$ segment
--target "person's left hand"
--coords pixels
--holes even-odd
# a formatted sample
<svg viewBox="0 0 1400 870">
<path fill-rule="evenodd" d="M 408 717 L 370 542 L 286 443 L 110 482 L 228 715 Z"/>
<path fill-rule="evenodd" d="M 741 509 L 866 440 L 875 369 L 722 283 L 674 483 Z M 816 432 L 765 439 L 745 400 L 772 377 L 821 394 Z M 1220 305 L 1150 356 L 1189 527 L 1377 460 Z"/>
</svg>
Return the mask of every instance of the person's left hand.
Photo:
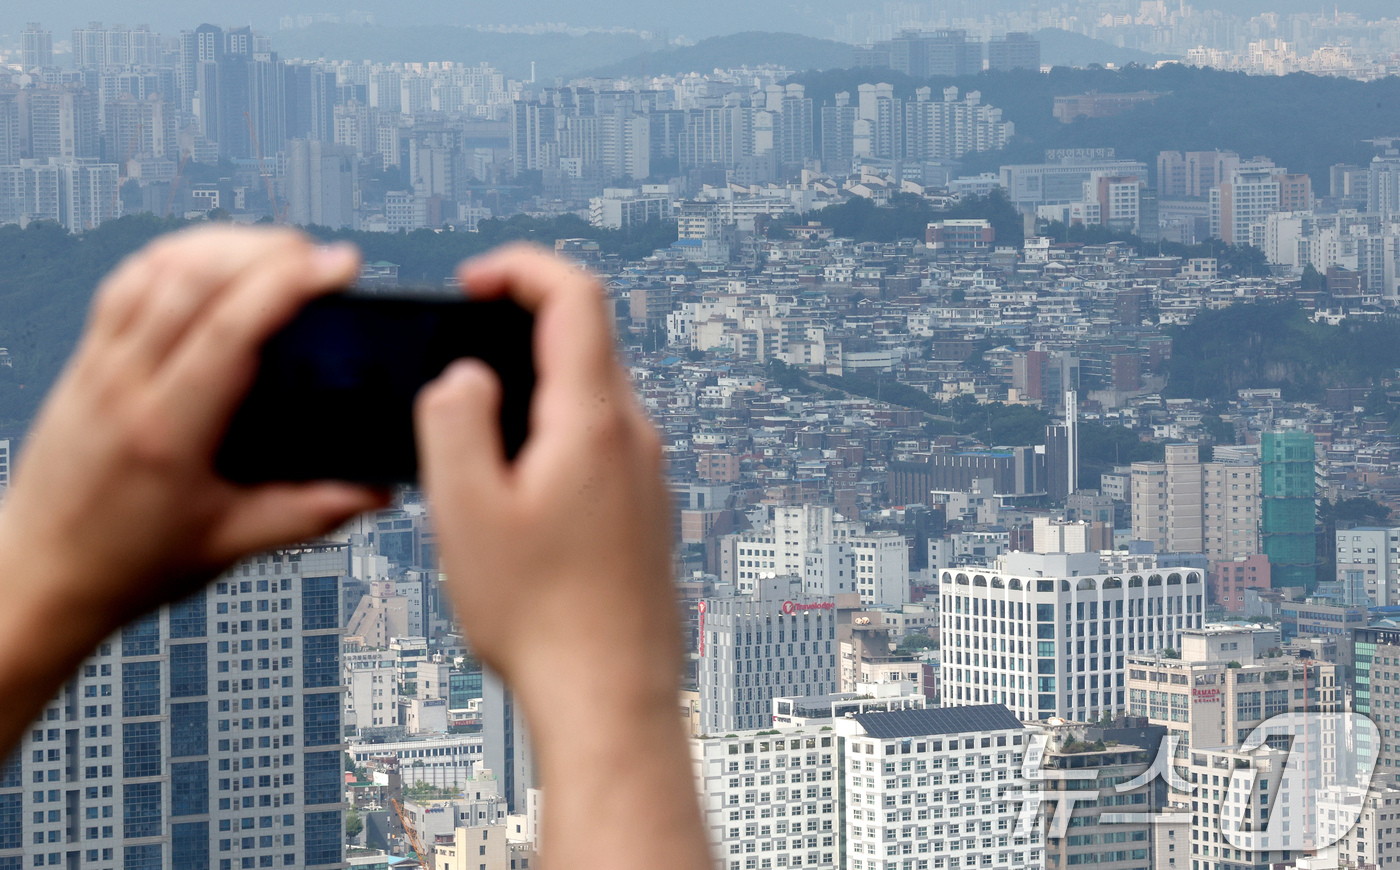
<svg viewBox="0 0 1400 870">
<path fill-rule="evenodd" d="M 85 335 L 41 410 L 0 511 L 0 561 L 49 598 L 89 612 L 101 611 L 107 630 L 157 604 L 184 594 L 246 554 L 324 534 L 358 513 L 385 504 L 384 493 L 343 483 L 277 484 L 240 488 L 216 474 L 212 463 L 230 419 L 255 376 L 261 345 L 308 300 L 352 282 L 359 258 L 349 245 L 319 247 L 295 231 L 217 226 L 183 232 L 158 240 L 123 263 L 98 289 Z M 279 426 L 310 425 L 292 406 Z"/>
</svg>

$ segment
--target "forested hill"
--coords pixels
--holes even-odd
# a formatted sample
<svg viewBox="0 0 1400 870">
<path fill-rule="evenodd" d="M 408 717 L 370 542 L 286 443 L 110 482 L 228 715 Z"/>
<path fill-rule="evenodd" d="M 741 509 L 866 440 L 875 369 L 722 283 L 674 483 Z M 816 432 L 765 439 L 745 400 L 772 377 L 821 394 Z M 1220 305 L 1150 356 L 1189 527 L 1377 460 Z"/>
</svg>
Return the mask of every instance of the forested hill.
<svg viewBox="0 0 1400 870">
<path fill-rule="evenodd" d="M 161 220 L 145 212 L 111 221 L 77 236 L 55 224 L 35 223 L 23 229 L 16 225 L 0 225 L 0 346 L 9 350 L 13 368 L 0 367 L 0 433 L 15 434 L 28 423 L 73 348 L 82 328 L 90 299 L 101 278 L 124 257 L 157 235 L 187 225 L 179 219 Z M 520 215 L 504 221 L 482 221 L 479 233 L 438 233 L 426 230 L 406 234 L 312 231 L 323 238 L 345 238 L 357 244 L 368 261 L 383 260 L 400 264 L 400 279 L 405 283 L 441 284 L 460 260 L 510 240 L 528 240 L 551 246 L 558 238 L 593 238 L 603 251 L 637 259 L 676 240 L 675 223 L 650 225 L 630 233 L 595 228 L 572 214 L 545 221 Z"/>
<path fill-rule="evenodd" d="M 850 66 L 852 53 L 851 46 L 844 43 L 790 33 L 743 32 L 703 40 L 691 46 L 674 47 L 643 53 L 616 63 L 590 70 L 582 74 L 606 78 L 679 75 L 691 72 L 708 72 L 716 68 L 732 68 L 770 64 L 796 70 L 815 70 Z"/>
<path fill-rule="evenodd" d="M 1130 66 L 1119 70 L 1055 68 L 1047 75 L 1029 71 L 985 72 L 974 76 L 917 80 L 886 70 L 863 69 L 802 73 L 791 80 L 804 84 L 817 105 L 830 104 L 838 91 L 856 94 L 859 83 L 890 82 L 901 96 L 911 99 L 917 87 L 930 85 L 937 100 L 946 86 L 980 91 L 983 102 L 1003 110 L 1003 118 L 1015 122 L 1016 136 L 1006 150 L 965 155 L 963 172 L 990 171 L 1003 164 L 1042 162 L 1046 149 L 1114 147 L 1119 157 L 1143 160 L 1152 168 L 1161 150 L 1233 150 L 1245 157 L 1266 156 L 1293 171 L 1310 173 L 1317 193 L 1325 193 L 1329 166 L 1338 163 L 1365 164 L 1377 153 L 1365 139 L 1394 136 L 1400 101 L 1400 76 L 1368 82 L 1303 74 L 1284 76 L 1257 76 L 1169 64 L 1158 69 Z M 1092 92 L 1106 93 L 1153 91 L 1163 96 L 1116 117 L 1061 123 L 1053 118 L 1054 97 Z"/>
<path fill-rule="evenodd" d="M 1375 385 L 1381 378 L 1393 376 L 1400 365 L 1400 325 L 1389 323 L 1331 326 L 1312 322 L 1297 304 L 1244 304 L 1200 313 L 1191 323 L 1172 330 L 1173 350 L 1166 393 L 1170 397 L 1228 400 L 1241 388 L 1282 388 L 1286 400 L 1319 401 L 1328 387 Z"/>
</svg>

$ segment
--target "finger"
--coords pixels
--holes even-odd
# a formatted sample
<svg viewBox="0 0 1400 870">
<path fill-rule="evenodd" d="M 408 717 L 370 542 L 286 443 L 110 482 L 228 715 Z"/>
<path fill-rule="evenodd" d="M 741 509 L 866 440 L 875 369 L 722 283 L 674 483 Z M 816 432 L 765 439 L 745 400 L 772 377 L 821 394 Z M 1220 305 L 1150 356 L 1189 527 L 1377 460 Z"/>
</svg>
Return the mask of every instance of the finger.
<svg viewBox="0 0 1400 870">
<path fill-rule="evenodd" d="M 415 404 L 415 425 L 425 487 L 435 501 L 447 500 L 449 510 L 498 509 L 506 492 L 508 469 L 499 423 L 502 389 L 499 379 L 489 366 L 479 360 L 464 359 L 453 363 L 441 376 L 423 388 Z"/>
<path fill-rule="evenodd" d="M 300 542 L 328 533 L 359 513 L 384 507 L 391 500 L 387 492 L 346 483 L 318 482 L 309 484 L 269 484 L 247 490 L 238 496 L 220 528 L 215 531 L 210 542 L 210 561 L 220 564 L 268 548 Z"/>
<path fill-rule="evenodd" d="M 122 338 L 130 344 L 132 355 L 149 371 L 157 367 L 196 319 L 201 310 L 233 285 L 239 277 L 263 262 L 295 254 L 304 255 L 311 247 L 310 239 L 291 231 L 253 232 L 231 235 L 210 233 L 190 237 L 147 298 Z"/>
<path fill-rule="evenodd" d="M 533 245 L 512 245 L 462 265 L 459 275 L 474 297 L 493 298 L 504 294 L 536 314 L 534 349 L 538 383 L 537 393 L 543 400 L 554 394 L 580 396 L 613 389 L 620 370 L 616 362 L 610 317 L 607 313 L 603 289 L 594 277 Z"/>
<path fill-rule="evenodd" d="M 187 330 L 162 370 L 158 385 L 170 407 L 180 409 L 181 436 L 210 447 L 222 435 L 239 399 L 246 393 L 256 372 L 258 354 L 265 341 L 311 299 L 348 284 L 356 273 L 358 258 L 353 249 L 341 246 L 297 250 L 263 261 L 243 275 L 211 305 L 205 308 Z"/>
<path fill-rule="evenodd" d="M 170 274 L 198 270 L 210 275 L 210 280 L 216 280 L 221 270 L 229 274 L 242 269 L 244 263 L 234 261 L 239 251 L 278 238 L 286 240 L 298 238 L 299 234 L 289 230 L 208 225 L 167 234 L 158 238 L 127 258 L 103 284 L 94 300 L 93 330 L 104 337 L 121 334 L 136 321 L 147 304 Z"/>
</svg>

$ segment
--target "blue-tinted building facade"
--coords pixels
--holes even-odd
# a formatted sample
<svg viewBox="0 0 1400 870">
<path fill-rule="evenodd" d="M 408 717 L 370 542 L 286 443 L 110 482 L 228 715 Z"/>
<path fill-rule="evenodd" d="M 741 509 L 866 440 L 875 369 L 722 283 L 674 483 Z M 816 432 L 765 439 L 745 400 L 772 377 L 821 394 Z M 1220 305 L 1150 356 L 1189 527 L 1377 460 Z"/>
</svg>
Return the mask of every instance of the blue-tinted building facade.
<svg viewBox="0 0 1400 870">
<path fill-rule="evenodd" d="M 344 867 L 343 842 L 341 687 L 325 674 L 338 674 L 341 629 L 339 602 L 347 558 L 342 545 L 316 545 L 277 551 L 247 560 L 192 597 L 133 622 L 100 646 L 30 728 L 19 751 L 0 767 L 0 869 L 61 866 L 86 870 L 248 870 L 271 867 Z"/>
</svg>

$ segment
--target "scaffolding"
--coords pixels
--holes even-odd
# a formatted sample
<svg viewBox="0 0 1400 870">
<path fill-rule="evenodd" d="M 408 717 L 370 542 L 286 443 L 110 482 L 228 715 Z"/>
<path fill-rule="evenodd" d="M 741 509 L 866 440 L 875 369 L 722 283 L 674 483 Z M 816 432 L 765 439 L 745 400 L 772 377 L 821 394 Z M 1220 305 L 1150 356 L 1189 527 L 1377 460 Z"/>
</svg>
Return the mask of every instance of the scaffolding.
<svg viewBox="0 0 1400 870">
<path fill-rule="evenodd" d="M 1262 537 L 1263 550 L 1270 560 L 1272 585 L 1276 587 L 1301 586 L 1311 591 L 1317 581 L 1316 487 L 1315 470 L 1315 440 L 1312 434 L 1297 429 L 1278 432 L 1264 432 L 1261 439 Z"/>
</svg>

